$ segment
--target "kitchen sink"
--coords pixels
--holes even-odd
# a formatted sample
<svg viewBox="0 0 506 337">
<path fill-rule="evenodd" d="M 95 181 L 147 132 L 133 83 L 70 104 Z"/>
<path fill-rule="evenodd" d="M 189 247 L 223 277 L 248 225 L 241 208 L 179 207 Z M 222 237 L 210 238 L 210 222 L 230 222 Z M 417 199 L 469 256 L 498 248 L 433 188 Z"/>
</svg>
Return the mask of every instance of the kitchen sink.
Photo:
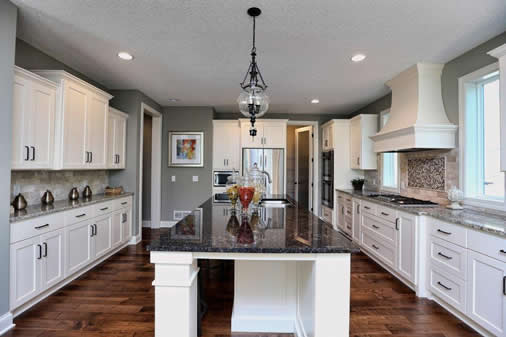
<svg viewBox="0 0 506 337">
<path fill-rule="evenodd" d="M 284 208 L 292 206 L 292 204 L 288 199 L 280 198 L 264 198 L 266 199 L 262 199 L 259 205 L 263 207 L 272 208 Z"/>
</svg>

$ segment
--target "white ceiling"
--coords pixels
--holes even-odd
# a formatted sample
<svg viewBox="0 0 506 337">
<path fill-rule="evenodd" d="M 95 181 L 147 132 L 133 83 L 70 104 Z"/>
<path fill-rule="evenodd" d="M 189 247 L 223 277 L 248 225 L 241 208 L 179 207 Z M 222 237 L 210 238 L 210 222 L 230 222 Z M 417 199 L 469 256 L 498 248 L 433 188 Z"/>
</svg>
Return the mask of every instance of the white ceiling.
<svg viewBox="0 0 506 337">
<path fill-rule="evenodd" d="M 269 88 L 271 112 L 294 113 L 349 113 L 388 92 L 384 82 L 416 62 L 423 61 L 444 63 L 506 30 L 506 0 L 500 0 L 256 0 L 252 1 L 224 0 L 203 1 L 195 0 L 11 0 L 21 9 L 17 36 L 110 88 L 125 89 L 139 89 L 162 105 L 214 106 L 218 112 L 237 112 L 236 99 L 240 91 L 239 87 L 249 62 L 252 23 L 245 11 L 254 4 L 264 11 L 257 21 L 258 62 Z M 116 56 L 119 50 L 132 52 L 136 59 L 131 62 L 120 61 Z M 354 64 L 349 58 L 357 52 L 365 53 L 367 58 L 363 63 Z M 321 103 L 313 106 L 309 101 L 317 96 Z M 179 103 L 168 102 L 168 98 L 179 98 Z"/>
</svg>

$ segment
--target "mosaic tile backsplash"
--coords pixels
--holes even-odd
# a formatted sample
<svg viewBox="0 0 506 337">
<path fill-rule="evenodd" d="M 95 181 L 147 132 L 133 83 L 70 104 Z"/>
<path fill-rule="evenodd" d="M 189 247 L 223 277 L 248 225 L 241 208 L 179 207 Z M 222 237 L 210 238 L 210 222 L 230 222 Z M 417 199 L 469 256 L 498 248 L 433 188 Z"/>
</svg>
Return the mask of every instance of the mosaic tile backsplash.
<svg viewBox="0 0 506 337">
<path fill-rule="evenodd" d="M 428 189 L 438 191 L 444 191 L 446 184 L 445 179 L 446 171 L 446 161 L 444 157 L 438 157 L 434 158 L 408 158 L 408 188 L 417 188 Z"/>
<path fill-rule="evenodd" d="M 29 205 L 40 204 L 40 199 L 44 192 L 48 189 L 53 193 L 55 200 L 63 200 L 68 198 L 68 193 L 72 187 L 77 187 L 80 194 L 86 185 L 90 186 L 94 194 L 103 193 L 109 182 L 107 171 L 12 171 L 11 176 L 11 202 L 18 193 L 23 194 Z"/>
</svg>

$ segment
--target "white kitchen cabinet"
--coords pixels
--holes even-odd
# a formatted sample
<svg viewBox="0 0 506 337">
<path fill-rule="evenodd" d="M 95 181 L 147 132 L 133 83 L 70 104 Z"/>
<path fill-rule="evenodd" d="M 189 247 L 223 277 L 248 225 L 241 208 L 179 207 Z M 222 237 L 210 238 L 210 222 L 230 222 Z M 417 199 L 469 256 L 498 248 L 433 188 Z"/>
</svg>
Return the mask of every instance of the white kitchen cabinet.
<svg viewBox="0 0 506 337">
<path fill-rule="evenodd" d="M 239 170 L 241 165 L 240 160 L 240 135 L 241 129 L 238 120 L 213 120 L 213 170 Z"/>
<path fill-rule="evenodd" d="M 468 255 L 468 272 L 467 295 L 467 315 L 476 322 L 497 336 L 503 337 L 506 336 L 506 263 L 476 252 L 469 250 Z"/>
<path fill-rule="evenodd" d="M 122 224 L 121 220 L 122 216 L 122 212 L 121 211 L 117 211 L 112 214 L 111 225 L 111 244 L 112 248 L 114 248 L 118 246 L 122 243 Z"/>
<path fill-rule="evenodd" d="M 40 279 L 40 271 L 41 267 L 39 261 L 41 259 L 42 249 L 39 236 L 12 244 L 10 250 L 10 307 L 14 308 L 24 303 L 37 295 L 40 291 L 41 286 Z"/>
<path fill-rule="evenodd" d="M 128 115 L 114 108 L 109 108 L 108 130 L 107 135 L 108 139 L 107 143 L 108 147 L 107 154 L 107 167 L 110 169 L 125 169 L 126 147 L 126 131 Z"/>
<path fill-rule="evenodd" d="M 256 121 L 255 125 L 257 129 L 257 136 L 252 138 L 249 134 L 250 127 L 251 127 L 249 119 L 240 119 L 241 132 L 241 148 L 286 148 L 286 136 L 287 120 L 275 119 L 270 120 L 268 119 L 260 119 Z"/>
<path fill-rule="evenodd" d="M 353 241 L 359 242 L 360 240 L 360 230 L 362 221 L 361 210 L 361 201 L 358 199 L 353 199 L 353 215 L 352 222 L 353 230 L 352 237 Z"/>
<path fill-rule="evenodd" d="M 46 79 L 18 67 L 14 67 L 14 74 L 12 129 L 12 145 L 11 166 L 13 170 L 48 169 L 53 169 L 54 135 L 57 85 Z"/>
<path fill-rule="evenodd" d="M 322 150 L 325 151 L 333 150 L 334 146 L 334 125 L 332 121 L 331 121 L 322 125 Z"/>
<path fill-rule="evenodd" d="M 66 242 L 66 258 L 65 275 L 69 276 L 84 267 L 89 263 L 90 263 L 93 257 L 92 250 L 93 223 L 90 221 L 84 221 L 65 228 Z"/>
<path fill-rule="evenodd" d="M 130 207 L 123 210 L 122 209 L 121 218 L 121 225 L 122 223 L 121 231 L 122 241 L 123 243 L 129 241 L 131 236 L 132 216 L 132 208 Z"/>
<path fill-rule="evenodd" d="M 42 252 L 43 262 L 41 266 L 41 290 L 43 291 L 51 287 L 64 279 L 64 229 L 59 230 L 53 231 L 43 235 L 41 235 L 40 239 L 42 246 Z"/>
<path fill-rule="evenodd" d="M 417 241 L 416 239 L 417 217 L 407 213 L 398 212 L 395 227 L 397 231 L 397 249 L 396 270 L 400 275 L 410 282 L 415 283 L 416 277 L 416 263 Z"/>
<path fill-rule="evenodd" d="M 55 124 L 54 169 L 107 169 L 107 127 L 109 108 L 109 101 L 112 96 L 64 71 L 41 70 L 34 72 L 58 84 L 56 112 L 55 117 Z"/>
<path fill-rule="evenodd" d="M 377 169 L 377 155 L 374 151 L 374 142 L 368 137 L 375 135 L 378 129 L 378 116 L 374 114 L 374 115 L 363 114 L 354 117 L 350 121 L 350 163 L 352 169 L 369 170 L 373 170 Z"/>
<path fill-rule="evenodd" d="M 92 254 L 93 258 L 98 258 L 105 254 L 112 248 L 111 243 L 111 233 L 112 217 L 111 214 L 94 219 L 94 231 L 92 237 L 93 241 L 92 242 L 93 249 Z"/>
</svg>

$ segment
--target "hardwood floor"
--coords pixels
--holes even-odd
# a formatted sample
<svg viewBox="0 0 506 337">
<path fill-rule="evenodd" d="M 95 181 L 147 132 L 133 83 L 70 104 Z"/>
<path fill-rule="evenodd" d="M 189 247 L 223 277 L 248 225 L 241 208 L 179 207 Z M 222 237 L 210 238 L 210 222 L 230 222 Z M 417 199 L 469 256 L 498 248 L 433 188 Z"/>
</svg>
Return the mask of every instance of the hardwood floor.
<svg viewBox="0 0 506 337">
<path fill-rule="evenodd" d="M 127 247 L 103 263 L 49 297 L 15 319 L 16 327 L 5 335 L 23 337 L 153 337 L 154 292 L 151 283 L 153 279 L 153 267 L 149 262 L 149 253 L 145 251 L 142 245 Z M 420 337 L 463 337 L 480 336 L 432 301 L 417 299 L 413 292 L 362 253 L 352 257 L 351 301 L 351 317 L 350 336 L 363 337 L 401 336 Z M 212 261 L 202 264 L 203 291 L 209 306 L 209 310 L 204 319 L 202 328 L 204 337 L 236 337 L 240 336 L 277 337 L 293 336 L 289 334 L 231 334 L 230 327 L 233 293 L 233 263 Z M 159 234 L 159 231 L 146 230 L 143 234 L 144 239 Z"/>
</svg>

